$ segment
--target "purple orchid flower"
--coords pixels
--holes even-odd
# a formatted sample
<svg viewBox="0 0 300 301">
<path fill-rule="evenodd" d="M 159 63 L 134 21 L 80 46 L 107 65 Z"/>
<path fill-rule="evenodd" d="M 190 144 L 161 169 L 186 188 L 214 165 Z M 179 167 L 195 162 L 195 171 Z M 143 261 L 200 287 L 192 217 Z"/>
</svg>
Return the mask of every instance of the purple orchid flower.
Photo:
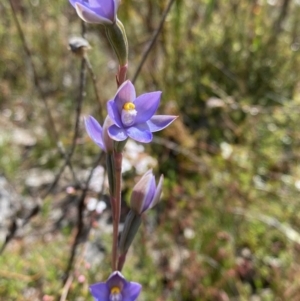
<svg viewBox="0 0 300 301">
<path fill-rule="evenodd" d="M 148 143 L 152 141 L 153 137 L 152 132 L 160 131 L 165 128 L 177 118 L 177 116 L 163 115 L 159 115 L 153 116 L 159 106 L 161 94 L 162 92 L 159 91 L 143 94 L 136 98 L 136 93 L 133 84 L 127 79 L 119 88 L 114 98 L 107 103 L 108 115 L 115 124 L 108 128 L 108 134 L 113 140 L 120 141 L 124 141 L 129 137 L 139 142 Z"/>
<path fill-rule="evenodd" d="M 117 12 L 120 2 L 120 0 L 68 0 L 76 10 L 77 13 L 81 19 L 88 23 L 95 23 L 107 25 L 111 25 L 116 22 L 116 18 Z"/>
<path fill-rule="evenodd" d="M 163 180 L 164 178 L 162 174 L 156 187 L 155 177 L 152 172 L 152 170 L 148 170 L 134 187 L 132 192 L 130 204 L 130 208 L 138 214 L 141 214 L 147 210 L 153 208 L 158 202 L 160 198 L 162 191 Z"/>
<path fill-rule="evenodd" d="M 100 148 L 106 152 L 112 152 L 113 150 L 113 141 L 108 135 L 108 130 L 107 132 L 108 127 L 112 125 L 113 123 L 111 119 L 107 116 L 104 122 L 103 127 L 103 129 L 101 126 L 94 117 L 90 116 L 89 116 L 84 119 L 85 123 L 86 130 L 89 136 Z"/>
<path fill-rule="evenodd" d="M 140 293 L 142 287 L 139 283 L 126 281 L 122 274 L 118 271 L 116 271 L 111 274 L 106 282 L 102 282 L 94 284 L 90 286 L 90 291 L 96 301 L 135 301 Z"/>
</svg>

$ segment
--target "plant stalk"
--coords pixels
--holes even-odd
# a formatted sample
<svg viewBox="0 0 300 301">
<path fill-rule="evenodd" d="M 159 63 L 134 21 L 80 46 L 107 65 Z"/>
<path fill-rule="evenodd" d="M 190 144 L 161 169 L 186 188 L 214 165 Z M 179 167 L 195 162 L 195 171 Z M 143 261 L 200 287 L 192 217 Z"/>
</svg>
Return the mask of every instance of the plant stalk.
<svg viewBox="0 0 300 301">
<path fill-rule="evenodd" d="M 113 237 L 112 258 L 112 267 L 113 271 L 117 270 L 118 254 L 118 241 L 119 225 L 121 209 L 121 186 L 122 180 L 121 176 L 122 166 L 122 152 L 118 152 L 114 151 L 113 155 L 114 163 L 114 175 L 115 179 L 114 183 L 115 185 L 114 189 L 113 194 L 111 197 L 112 209 L 113 209 L 112 213 L 113 223 Z"/>
</svg>

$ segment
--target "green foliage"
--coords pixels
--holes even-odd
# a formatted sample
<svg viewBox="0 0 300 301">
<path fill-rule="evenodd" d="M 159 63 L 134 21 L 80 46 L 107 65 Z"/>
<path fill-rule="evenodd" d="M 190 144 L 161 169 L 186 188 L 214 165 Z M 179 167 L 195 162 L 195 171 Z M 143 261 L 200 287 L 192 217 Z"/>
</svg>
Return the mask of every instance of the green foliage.
<svg viewBox="0 0 300 301">
<path fill-rule="evenodd" d="M 300 223 L 299 112 L 300 97 L 298 75 L 300 71 L 299 42 L 299 19 L 300 7 L 296 1 L 254 1 L 176 0 L 161 33 L 136 82 L 137 92 L 163 90 L 163 105 L 159 110 L 164 113 L 179 115 L 179 119 L 158 138 L 147 150 L 160 161 L 156 172 L 164 173 L 166 178 L 162 202 L 151 214 L 147 216 L 125 264 L 124 274 L 127 278 L 143 283 L 142 300 L 179 300 L 183 301 L 248 300 L 255 294 L 262 300 L 278 300 L 297 301 L 300 295 L 299 240 Z M 27 170 L 33 167 L 57 171 L 62 162 L 53 140 L 42 98 L 34 83 L 32 69 L 16 28 L 8 3 L 0 4 L 1 20 L 0 25 L 1 55 L 0 72 L 0 125 L 5 131 L 5 135 L 0 134 L 0 161 L 1 171 L 25 197 L 32 192 L 23 188 Z M 67 0 L 58 0 L 53 3 L 41 1 L 20 1 L 17 12 L 43 90 L 58 129 L 60 138 L 67 148 L 72 144 L 76 102 L 78 90 L 80 61 L 68 51 L 68 38 L 81 33 L 80 21 Z M 0 296 L 7 300 L 41 300 L 46 294 L 55 299 L 62 294 L 62 279 L 76 230 L 74 220 L 69 220 L 57 228 L 51 227 L 52 217 L 65 195 L 57 192 L 43 200 L 41 213 L 31 221 L 22 237 L 10 243 L 0 259 Z M 157 28 L 167 1 L 123 0 L 118 14 L 126 29 L 129 43 L 129 79 L 133 76 L 144 51 Z M 89 55 L 96 76 L 102 105 L 115 94 L 115 77 L 117 62 L 105 38 L 103 28 L 93 25 L 87 25 L 87 38 L 92 46 Z M 74 279 L 69 289 L 68 300 L 91 300 L 87 284 L 101 281 L 109 275 L 110 236 L 99 226 L 93 229 L 88 242 L 95 242 L 99 232 L 107 253 L 104 260 L 96 260 L 88 270 L 84 259 L 85 247 L 81 245 L 74 268 Z M 98 149 L 86 141 L 86 135 L 82 133 L 72 161 L 77 169 L 91 166 Z M 89 75 L 82 114 L 99 115 L 99 106 L 96 102 L 91 79 Z M 12 133 L 15 128 L 22 128 L 31 133 L 38 141 L 33 145 L 15 144 Z M 82 284 L 77 278 L 84 274 L 86 279 Z M 123 196 L 128 199 L 131 193 L 126 191 Z M 125 182 L 132 185 L 132 178 Z"/>
</svg>

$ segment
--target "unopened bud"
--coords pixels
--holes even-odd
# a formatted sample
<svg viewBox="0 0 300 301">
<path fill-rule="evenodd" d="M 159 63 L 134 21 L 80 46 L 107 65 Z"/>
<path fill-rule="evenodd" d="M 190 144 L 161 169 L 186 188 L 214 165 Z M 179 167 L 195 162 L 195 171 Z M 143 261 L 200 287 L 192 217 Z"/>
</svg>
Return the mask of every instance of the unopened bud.
<svg viewBox="0 0 300 301">
<path fill-rule="evenodd" d="M 142 214 L 145 211 L 155 206 L 158 202 L 161 196 L 163 180 L 163 176 L 160 177 L 160 180 L 156 188 L 155 178 L 151 170 L 147 171 L 138 183 L 134 186 L 130 202 L 130 208 L 138 214 Z"/>
<path fill-rule="evenodd" d="M 122 66 L 126 65 L 128 62 L 128 43 L 126 33 L 124 27 L 122 23 L 118 18 L 116 22 L 116 23 L 113 24 L 108 26 L 105 26 L 106 32 L 107 37 L 117 56 L 119 61 L 119 65 Z"/>
</svg>

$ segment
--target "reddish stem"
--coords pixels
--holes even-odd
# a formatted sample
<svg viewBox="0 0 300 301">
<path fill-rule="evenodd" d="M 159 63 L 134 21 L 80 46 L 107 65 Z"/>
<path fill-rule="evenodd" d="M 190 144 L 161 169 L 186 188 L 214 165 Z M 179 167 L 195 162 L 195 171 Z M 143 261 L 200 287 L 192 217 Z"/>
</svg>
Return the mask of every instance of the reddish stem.
<svg viewBox="0 0 300 301">
<path fill-rule="evenodd" d="M 126 258 L 127 252 L 123 254 L 122 253 L 119 257 L 118 264 L 118 270 L 121 271 L 125 262 Z"/>
<path fill-rule="evenodd" d="M 128 66 L 128 64 L 121 66 L 119 66 L 119 70 L 117 75 L 116 76 L 116 77 L 118 88 L 124 81 L 125 83 L 126 77 Z"/>
<path fill-rule="evenodd" d="M 113 211 L 112 210 L 113 226 L 113 237 L 112 260 L 112 267 L 113 271 L 117 270 L 118 254 L 118 239 L 119 225 L 121 209 L 121 184 L 122 180 L 121 176 L 122 166 L 122 153 L 119 153 L 114 151 L 114 167 L 115 185 L 115 189 L 113 193 L 114 194 L 111 198 L 112 207 Z"/>
</svg>

